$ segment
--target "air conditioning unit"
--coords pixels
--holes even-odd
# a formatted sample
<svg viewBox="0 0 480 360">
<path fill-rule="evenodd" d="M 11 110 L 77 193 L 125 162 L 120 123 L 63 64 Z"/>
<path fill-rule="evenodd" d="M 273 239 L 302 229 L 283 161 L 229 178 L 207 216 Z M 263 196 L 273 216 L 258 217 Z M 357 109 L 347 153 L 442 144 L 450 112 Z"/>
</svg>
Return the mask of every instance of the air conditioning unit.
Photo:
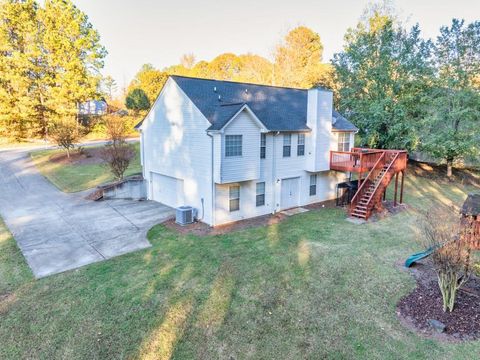
<svg viewBox="0 0 480 360">
<path fill-rule="evenodd" d="M 194 222 L 196 215 L 196 211 L 193 207 L 189 206 L 181 206 L 176 209 L 176 223 L 183 226 Z"/>
</svg>

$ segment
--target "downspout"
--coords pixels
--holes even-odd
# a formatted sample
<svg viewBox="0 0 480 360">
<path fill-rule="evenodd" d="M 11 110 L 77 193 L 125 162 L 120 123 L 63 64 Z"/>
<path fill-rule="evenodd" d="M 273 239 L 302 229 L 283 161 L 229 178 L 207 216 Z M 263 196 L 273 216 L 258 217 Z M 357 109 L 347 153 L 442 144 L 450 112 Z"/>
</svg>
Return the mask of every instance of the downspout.
<svg viewBox="0 0 480 360">
<path fill-rule="evenodd" d="M 212 185 L 211 193 L 212 199 L 211 203 L 212 225 L 210 226 L 214 227 L 215 225 L 215 190 L 216 190 L 214 178 L 214 138 L 212 134 L 207 131 L 207 135 L 211 138 L 211 187 Z"/>
<path fill-rule="evenodd" d="M 271 178 L 272 184 L 272 201 L 273 209 L 272 213 L 275 214 L 277 206 L 276 205 L 276 152 L 275 139 L 277 135 L 281 132 L 277 132 L 273 134 L 272 155 L 272 180 Z"/>
</svg>

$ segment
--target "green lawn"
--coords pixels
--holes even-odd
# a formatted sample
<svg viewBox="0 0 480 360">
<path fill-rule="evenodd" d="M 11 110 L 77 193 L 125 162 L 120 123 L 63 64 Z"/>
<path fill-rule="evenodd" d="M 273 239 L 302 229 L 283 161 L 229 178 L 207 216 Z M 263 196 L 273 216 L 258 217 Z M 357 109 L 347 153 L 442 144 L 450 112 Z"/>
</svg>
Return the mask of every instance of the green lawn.
<svg viewBox="0 0 480 360">
<path fill-rule="evenodd" d="M 63 150 L 44 150 L 30 153 L 32 158 L 39 171 L 57 187 L 64 192 L 76 192 L 86 190 L 107 182 L 114 180 L 110 172 L 109 168 L 101 164 L 61 164 L 50 161 L 51 156 L 63 152 Z M 135 143 L 136 155 L 125 174 L 126 176 L 142 172 L 141 171 L 139 148 L 139 143 Z"/>
<path fill-rule="evenodd" d="M 246 358 L 265 359 L 329 358 L 340 359 L 475 359 L 480 352 L 480 341 L 456 344 L 424 339 L 404 328 L 396 319 L 395 306 L 398 300 L 414 288 L 415 282 L 409 274 L 395 266 L 420 247 L 416 244 L 417 210 L 439 203 L 460 204 L 471 188 L 411 177 L 406 182 L 406 201 L 410 206 L 409 210 L 383 220 L 365 225 L 354 225 L 346 221 L 342 209 L 323 209 L 294 216 L 280 224 L 234 232 L 227 235 L 200 237 L 179 234 L 160 225 L 153 228 L 148 235 L 152 248 L 37 281 L 33 280 L 20 253 L 4 228 L 0 228 L 0 358 L 77 359 L 113 359 L 130 358 L 153 359 L 242 359 Z"/>
</svg>

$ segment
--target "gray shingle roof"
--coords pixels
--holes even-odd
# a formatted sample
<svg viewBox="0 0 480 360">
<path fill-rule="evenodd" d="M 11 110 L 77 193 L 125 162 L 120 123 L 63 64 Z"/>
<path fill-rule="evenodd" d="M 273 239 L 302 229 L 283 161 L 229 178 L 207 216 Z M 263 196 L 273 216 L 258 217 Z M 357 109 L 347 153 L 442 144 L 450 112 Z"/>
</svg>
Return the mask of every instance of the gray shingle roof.
<svg viewBox="0 0 480 360">
<path fill-rule="evenodd" d="M 476 194 L 474 193 L 470 193 L 467 198 L 463 205 L 461 212 L 463 215 L 472 216 L 476 216 L 480 215 L 480 193 Z"/>
<path fill-rule="evenodd" d="M 308 91 L 304 89 L 287 88 L 217 80 L 194 78 L 172 75 L 171 77 L 192 101 L 212 125 L 208 130 L 219 130 L 246 104 L 269 131 L 307 131 L 311 129 L 306 125 L 307 117 L 307 101 Z M 357 131 L 356 127 L 337 112 L 333 111 L 334 122 L 333 126 L 334 130 Z M 136 129 L 142 124 L 136 125 Z"/>
<path fill-rule="evenodd" d="M 356 131 L 359 129 L 349 121 L 343 116 L 339 113 L 337 111 L 333 110 L 332 117 L 333 115 L 333 129 L 340 131 L 340 130 L 345 131 Z"/>
</svg>

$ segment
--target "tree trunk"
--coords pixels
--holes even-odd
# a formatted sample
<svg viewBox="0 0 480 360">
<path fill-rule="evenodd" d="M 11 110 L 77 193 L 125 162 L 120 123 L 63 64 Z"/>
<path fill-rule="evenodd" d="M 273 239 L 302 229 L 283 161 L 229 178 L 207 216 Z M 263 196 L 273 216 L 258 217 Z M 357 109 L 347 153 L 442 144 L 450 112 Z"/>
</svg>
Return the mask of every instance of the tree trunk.
<svg viewBox="0 0 480 360">
<path fill-rule="evenodd" d="M 452 159 L 448 159 L 447 162 L 447 177 L 450 179 L 452 176 L 452 171 L 453 161 Z"/>
</svg>

